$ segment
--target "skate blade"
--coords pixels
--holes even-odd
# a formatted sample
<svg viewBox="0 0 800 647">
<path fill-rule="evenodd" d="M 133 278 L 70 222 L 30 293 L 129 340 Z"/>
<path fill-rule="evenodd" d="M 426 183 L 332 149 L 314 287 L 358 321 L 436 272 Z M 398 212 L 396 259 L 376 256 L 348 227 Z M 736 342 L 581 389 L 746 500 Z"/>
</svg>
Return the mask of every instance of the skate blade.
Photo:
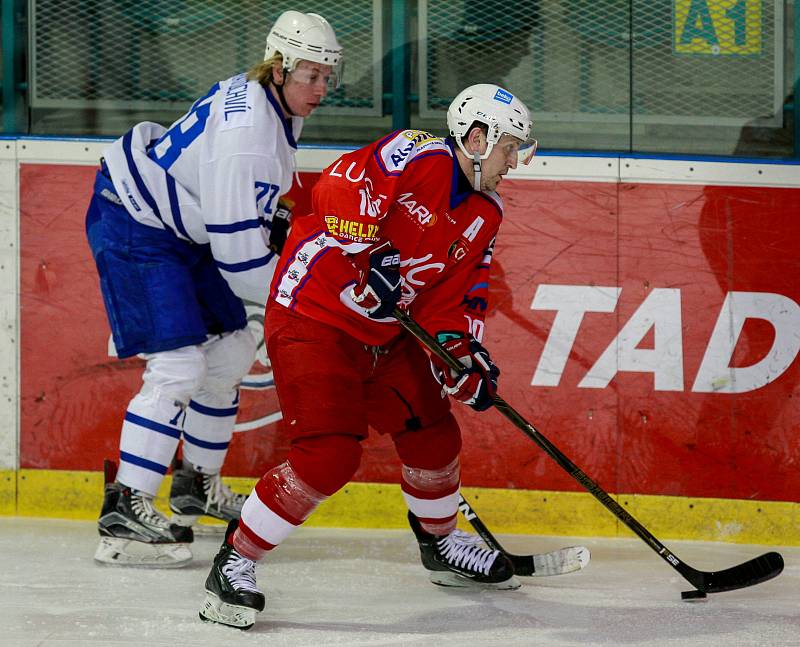
<svg viewBox="0 0 800 647">
<path fill-rule="evenodd" d="M 179 568 L 189 563 L 192 558 L 192 554 L 187 544 L 178 543 L 172 544 L 153 544 L 121 538 L 107 537 L 102 537 L 93 558 L 99 563 L 109 565 L 149 568 Z"/>
<path fill-rule="evenodd" d="M 200 518 L 199 515 L 187 515 L 183 514 L 173 513 L 170 520 L 170 523 L 184 527 L 189 527 L 194 525 L 198 520 Z"/>
<path fill-rule="evenodd" d="M 221 624 L 244 630 L 248 630 L 254 625 L 255 621 L 256 610 L 252 608 L 228 604 L 221 601 L 218 596 L 207 590 L 204 602 L 199 614 L 200 619 L 207 622 L 212 622 Z"/>
<path fill-rule="evenodd" d="M 477 581 L 450 571 L 430 571 L 430 581 L 438 586 L 496 590 L 515 590 L 521 587 L 521 583 L 515 575 L 502 582 L 490 583 Z"/>
</svg>

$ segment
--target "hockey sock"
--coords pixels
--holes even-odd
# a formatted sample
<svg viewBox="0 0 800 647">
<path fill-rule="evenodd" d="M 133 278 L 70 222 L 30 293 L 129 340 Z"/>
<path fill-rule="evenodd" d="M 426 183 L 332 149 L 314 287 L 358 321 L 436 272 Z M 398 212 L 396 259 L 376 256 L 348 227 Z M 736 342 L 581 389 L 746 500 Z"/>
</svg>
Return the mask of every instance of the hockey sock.
<svg viewBox="0 0 800 647">
<path fill-rule="evenodd" d="M 251 560 L 256 561 L 286 538 L 295 528 L 302 524 L 319 504 L 327 498 L 302 480 L 295 472 L 290 463 L 286 462 L 265 473 L 243 506 L 239 526 L 233 537 L 233 545 L 237 552 Z"/>
<path fill-rule="evenodd" d="M 155 496 L 176 450 L 181 433 L 181 425 L 183 414 L 183 406 L 173 398 L 161 395 L 156 391 L 152 391 L 145 395 L 139 393 L 132 399 L 125 414 L 120 441 L 120 464 L 116 480 L 133 489 Z"/>
<path fill-rule="evenodd" d="M 447 535 L 455 529 L 459 497 L 460 475 L 460 462 L 457 455 L 449 464 L 441 468 L 429 470 L 402 465 L 401 489 L 408 508 L 418 518 L 423 530 L 437 536 Z"/>
<path fill-rule="evenodd" d="M 233 433 L 238 407 L 237 391 L 233 391 L 225 397 L 201 389 L 192 399 L 187 407 L 183 430 L 183 456 L 185 461 L 193 466 L 194 470 L 206 474 L 214 474 L 219 473 L 224 462 Z"/>
</svg>

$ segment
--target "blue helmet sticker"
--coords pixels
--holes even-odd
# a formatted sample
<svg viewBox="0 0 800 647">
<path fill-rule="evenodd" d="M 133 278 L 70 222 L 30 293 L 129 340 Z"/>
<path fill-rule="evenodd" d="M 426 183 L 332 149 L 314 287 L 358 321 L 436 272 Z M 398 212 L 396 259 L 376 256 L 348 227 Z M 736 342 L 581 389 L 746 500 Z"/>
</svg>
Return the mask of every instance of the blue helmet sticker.
<svg viewBox="0 0 800 647">
<path fill-rule="evenodd" d="M 499 88 L 495 94 L 494 99 L 507 104 L 510 104 L 513 98 L 513 95 L 506 91 L 501 88 Z"/>
</svg>

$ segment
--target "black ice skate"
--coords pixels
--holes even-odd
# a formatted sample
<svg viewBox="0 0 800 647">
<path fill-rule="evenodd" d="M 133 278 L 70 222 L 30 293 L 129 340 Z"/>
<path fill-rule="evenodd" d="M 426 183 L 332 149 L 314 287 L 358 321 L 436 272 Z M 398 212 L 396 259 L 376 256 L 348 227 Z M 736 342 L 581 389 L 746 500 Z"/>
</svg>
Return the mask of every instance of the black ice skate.
<svg viewBox="0 0 800 647">
<path fill-rule="evenodd" d="M 98 523 L 98 528 L 101 540 L 94 556 L 95 560 L 104 564 L 153 567 L 177 567 L 185 565 L 193 558 L 188 545 L 193 541 L 192 529 L 172 524 L 158 511 L 153 507 L 152 497 L 114 481 L 116 474 L 116 463 L 106 460 L 104 464 L 105 484 L 103 505 Z"/>
<path fill-rule="evenodd" d="M 172 521 L 182 526 L 191 526 L 203 515 L 226 522 L 239 518 L 247 496 L 233 492 L 224 484 L 219 474 L 208 475 L 183 467 L 182 462 L 178 460 L 173 464 L 173 477 L 170 495 L 170 508 L 173 513 Z M 215 526 L 203 526 L 204 530 L 214 531 Z M 224 530 L 224 526 L 220 526 L 218 530 Z M 196 531 L 201 528 L 196 526 Z"/>
<path fill-rule="evenodd" d="M 205 583 L 206 597 L 199 615 L 201 620 L 218 623 L 245 630 L 250 629 L 255 621 L 255 613 L 263 611 L 265 604 L 265 595 L 257 588 L 255 576 L 255 562 L 239 554 L 229 542 L 238 525 L 238 520 L 231 520 L 226 531 L 226 538 L 215 558 L 210 572 Z"/>
<path fill-rule="evenodd" d="M 513 565 L 507 557 L 498 551 L 489 550 L 478 545 L 480 537 L 456 530 L 445 536 L 432 535 L 424 530 L 416 516 L 409 511 L 408 516 L 410 525 L 419 543 L 422 564 L 430 572 L 430 581 L 441 586 L 474 587 L 500 589 L 515 589 L 520 587 L 520 583 L 515 576 Z"/>
</svg>

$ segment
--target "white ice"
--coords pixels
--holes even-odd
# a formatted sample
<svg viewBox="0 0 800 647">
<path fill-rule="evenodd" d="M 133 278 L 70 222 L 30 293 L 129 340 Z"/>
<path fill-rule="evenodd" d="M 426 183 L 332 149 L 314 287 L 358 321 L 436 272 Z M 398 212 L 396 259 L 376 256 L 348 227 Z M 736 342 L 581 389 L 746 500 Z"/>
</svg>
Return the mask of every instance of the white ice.
<svg viewBox="0 0 800 647">
<path fill-rule="evenodd" d="M 543 552 L 567 545 L 584 544 L 592 550 L 592 561 L 583 572 L 551 578 L 525 578 L 519 591 L 473 591 L 440 588 L 429 583 L 410 531 L 300 529 L 258 567 L 258 582 L 267 595 L 267 607 L 249 632 L 203 623 L 196 616 L 204 595 L 203 584 L 221 537 L 198 537 L 193 547 L 195 561 L 186 568 L 168 571 L 99 567 L 92 558 L 98 537 L 94 523 L 0 517 L 0 646 L 5 647 L 85 647 L 129 645 L 152 647 L 333 645 L 362 647 L 405 645 L 425 647 L 460 646 L 674 646 L 775 647 L 800 645 L 800 548 L 777 548 L 786 559 L 786 571 L 776 579 L 745 590 L 709 596 L 706 602 L 682 603 L 679 592 L 692 588 L 639 539 L 622 540 L 499 535 L 507 550 L 518 553 Z M 712 571 L 731 566 L 775 547 L 666 541 L 671 551 L 696 568 Z"/>
</svg>

